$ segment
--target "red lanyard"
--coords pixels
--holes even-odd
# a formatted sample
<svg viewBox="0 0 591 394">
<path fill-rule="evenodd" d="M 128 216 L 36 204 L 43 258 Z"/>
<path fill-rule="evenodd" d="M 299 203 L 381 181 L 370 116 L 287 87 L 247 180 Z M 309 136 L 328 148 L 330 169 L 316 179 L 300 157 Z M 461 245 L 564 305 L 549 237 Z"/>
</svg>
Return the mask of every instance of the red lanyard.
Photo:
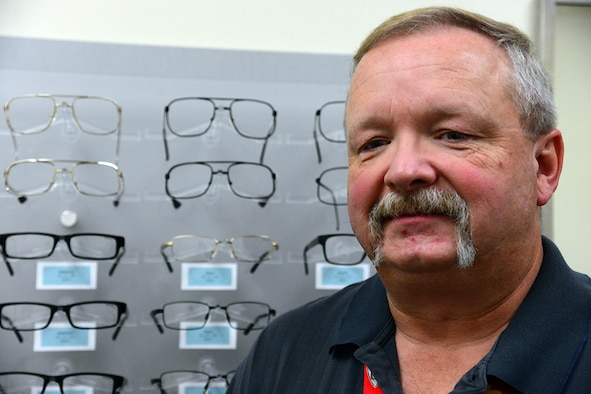
<svg viewBox="0 0 591 394">
<path fill-rule="evenodd" d="M 364 365 L 364 375 L 363 394 L 385 394 L 379 386 L 377 381 L 368 367 Z M 492 378 L 488 386 L 487 391 L 483 394 L 510 394 L 511 390 L 508 386 L 501 381 L 498 381 Z"/>
<path fill-rule="evenodd" d="M 370 369 L 366 366 L 364 366 L 364 375 L 363 394 L 384 394 L 380 387 L 378 385 L 377 381 L 373 375 Z"/>
</svg>

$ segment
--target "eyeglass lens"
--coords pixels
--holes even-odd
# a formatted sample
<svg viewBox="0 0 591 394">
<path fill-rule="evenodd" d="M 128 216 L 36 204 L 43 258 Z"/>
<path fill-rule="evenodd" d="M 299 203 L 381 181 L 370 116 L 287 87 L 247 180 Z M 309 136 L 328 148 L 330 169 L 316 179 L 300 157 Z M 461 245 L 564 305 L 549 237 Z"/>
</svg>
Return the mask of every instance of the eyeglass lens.
<svg viewBox="0 0 591 394">
<path fill-rule="evenodd" d="M 246 99 L 232 100 L 228 107 L 216 106 L 214 99 L 202 98 L 180 98 L 172 101 L 167 108 L 167 120 L 170 131 L 179 136 L 197 136 L 205 133 L 212 125 L 217 111 L 224 109 L 229 111 L 231 121 L 237 132 L 245 137 L 259 139 L 267 139 L 273 130 L 274 116 L 274 109 L 268 104 L 261 101 Z"/>
<path fill-rule="evenodd" d="M 227 180 L 231 189 L 237 196 L 245 198 L 266 198 L 272 195 L 274 191 L 274 180 L 273 173 L 268 167 L 254 163 L 232 163 L 227 169 Z M 167 181 L 167 190 L 170 195 L 175 198 L 194 198 L 199 197 L 205 194 L 211 185 L 215 173 L 211 166 L 205 163 L 183 163 L 174 167 L 169 171 Z"/>
<path fill-rule="evenodd" d="M 82 131 L 92 134 L 109 134 L 117 130 L 119 126 L 119 109 L 117 104 L 109 99 L 98 97 L 79 97 L 71 98 L 71 103 L 67 102 L 67 96 L 42 96 L 22 96 L 13 98 L 7 103 L 6 110 L 7 119 L 12 131 L 21 134 L 29 134 L 42 132 L 49 127 L 57 114 L 57 110 L 61 108 L 63 113 L 71 107 L 71 114 L 63 114 L 67 117 L 71 116 Z M 59 98 L 65 101 L 55 101 Z"/>
<path fill-rule="evenodd" d="M 319 128 L 322 135 L 329 141 L 342 143 L 346 141 L 344 127 L 345 105 L 345 101 L 336 101 L 334 102 L 330 102 L 323 105 L 320 110 L 319 119 Z"/>
<path fill-rule="evenodd" d="M 324 244 L 323 243 L 325 257 L 327 262 L 340 265 L 354 265 L 360 263 L 365 257 L 365 253 L 358 242 L 356 238 L 353 234 L 348 235 L 339 235 L 326 238 Z"/>
<path fill-rule="evenodd" d="M 119 191 L 121 186 L 121 180 L 119 174 L 116 169 L 110 166 L 97 163 L 75 163 L 71 170 L 65 169 L 58 169 L 52 161 L 22 161 L 10 166 L 7 172 L 5 181 L 8 187 L 15 193 L 21 195 L 29 195 L 40 194 L 48 191 L 55 182 L 56 172 L 71 172 L 72 182 L 77 190 L 83 194 L 100 197 L 116 195 Z"/>
<path fill-rule="evenodd" d="M 12 330 L 27 331 L 43 329 L 49 325 L 52 320 L 55 310 L 47 305 L 32 303 L 16 303 L 0 305 L 0 311 L 4 319 L 0 322 L 1 328 Z M 70 323 L 74 328 L 91 329 L 109 328 L 117 325 L 120 318 L 118 306 L 112 303 L 96 302 L 89 302 L 72 305 L 63 309 L 67 316 Z"/>
<path fill-rule="evenodd" d="M 270 258 L 272 253 L 276 247 L 272 240 L 266 237 L 258 236 L 245 236 L 221 241 L 210 237 L 194 236 L 178 236 L 173 239 L 172 246 L 172 252 L 173 256 L 177 261 L 186 262 L 202 262 L 209 261 L 217 253 L 218 244 L 223 243 L 229 243 L 231 246 L 231 252 L 234 258 L 239 261 L 252 262 L 258 262 L 264 259 Z"/>
<path fill-rule="evenodd" d="M 70 394 L 81 392 L 83 393 L 108 394 L 114 393 L 121 384 L 114 379 L 121 377 L 90 373 L 69 375 L 63 376 L 49 376 L 18 372 L 8 372 L 4 373 L 0 373 L 0 392 L 7 394 L 25 394 L 40 393 L 45 384 L 48 383 L 44 394 L 53 394 L 57 393 Z M 61 381 L 63 392 L 59 386 L 58 381 Z"/>
<path fill-rule="evenodd" d="M 44 258 L 50 256 L 53 252 L 60 237 L 42 233 L 18 233 L 7 235 L 3 243 L 4 251 L 7 257 L 19 259 L 27 259 Z M 67 241 L 69 250 L 73 256 L 85 259 L 111 259 L 116 257 L 118 253 L 118 246 L 116 237 L 114 236 L 95 234 L 75 234 L 63 239 Z"/>
<path fill-rule="evenodd" d="M 163 317 L 165 326 L 170 328 L 179 330 L 196 329 L 204 327 L 208 319 L 210 310 L 219 308 L 225 309 L 228 322 L 231 327 L 238 330 L 255 330 L 264 328 L 267 324 L 271 317 L 271 312 L 268 305 L 259 303 L 237 303 L 231 304 L 226 307 L 210 306 L 206 304 L 195 302 L 179 302 L 165 305 L 163 309 Z"/>
</svg>

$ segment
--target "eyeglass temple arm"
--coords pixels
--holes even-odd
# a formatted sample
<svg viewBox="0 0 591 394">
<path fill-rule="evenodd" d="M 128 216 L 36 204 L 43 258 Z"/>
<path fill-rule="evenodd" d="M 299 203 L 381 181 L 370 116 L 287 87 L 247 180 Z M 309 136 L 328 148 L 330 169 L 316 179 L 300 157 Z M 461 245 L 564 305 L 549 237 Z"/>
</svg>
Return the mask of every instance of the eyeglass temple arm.
<svg viewBox="0 0 591 394">
<path fill-rule="evenodd" d="M 262 208 L 264 208 L 268 202 L 270 197 L 268 197 L 264 199 L 260 201 L 259 201 L 258 205 Z"/>
<path fill-rule="evenodd" d="M 316 112 L 313 131 L 313 136 L 315 144 L 318 159 L 318 163 L 322 162 L 320 147 L 317 135 L 317 124 L 319 124 L 320 112 L 320 110 L 317 110 Z"/>
<path fill-rule="evenodd" d="M 164 252 L 164 250 L 168 247 L 172 247 L 172 242 L 167 242 L 163 244 L 162 244 L 160 248 L 160 252 L 169 271 L 171 273 L 173 272 L 173 268 L 168 259 L 168 258 Z"/>
<path fill-rule="evenodd" d="M 5 255 L 4 250 L 1 254 L 6 266 L 8 271 L 9 271 L 10 276 L 14 276 L 14 271 L 10 263 L 7 258 L 6 253 Z"/>
<path fill-rule="evenodd" d="M 121 188 L 114 201 L 113 200 L 113 205 L 116 207 L 118 207 L 122 196 L 124 193 L 125 188 L 125 184 L 123 176 L 123 174 L 119 171 L 120 180 L 121 184 Z"/>
<path fill-rule="evenodd" d="M 245 336 L 249 334 L 253 329 L 259 321 L 266 318 L 275 316 L 276 312 L 275 310 L 271 309 L 270 309 L 268 313 L 261 314 L 257 316 L 251 324 L 244 330 L 244 334 Z"/>
<path fill-rule="evenodd" d="M 169 159 L 169 149 L 166 134 L 166 122 L 165 120 L 168 113 L 168 106 L 164 109 L 165 112 L 163 116 L 163 123 L 162 127 L 163 139 L 165 154 L 165 160 L 168 161 Z"/>
<path fill-rule="evenodd" d="M 124 190 L 124 183 L 122 183 L 121 190 L 113 202 L 114 207 L 118 207 L 120 203 L 120 200 Z M 27 200 L 27 197 L 25 196 L 18 196 L 17 199 L 18 200 L 20 204 L 24 204 Z"/>
<path fill-rule="evenodd" d="M 319 244 L 319 237 L 316 237 L 316 238 L 309 242 L 305 247 L 303 251 L 303 257 L 305 270 L 305 274 L 308 275 L 309 274 L 309 270 L 307 258 L 307 253 L 310 249 Z"/>
<path fill-rule="evenodd" d="M 23 343 L 23 339 L 20 333 L 15 327 L 11 319 L 6 316 L 2 315 L 0 317 L 1 321 L 2 320 L 8 323 L 8 324 L 11 328 L 8 329 L 12 331 L 13 331 L 17 337 L 19 343 Z"/>
<path fill-rule="evenodd" d="M 177 209 L 182 205 L 178 200 L 173 197 L 171 198 L 172 202 L 174 208 Z"/>
<path fill-rule="evenodd" d="M 122 327 L 124 326 L 124 324 L 128 317 L 127 313 L 124 313 L 121 318 L 121 320 L 112 336 L 112 340 L 116 340 Z"/>
<path fill-rule="evenodd" d="M 164 331 L 156 316 L 159 314 L 163 314 L 163 309 L 155 309 L 150 312 L 150 315 L 154 322 L 158 330 L 161 334 L 164 334 Z"/>
<path fill-rule="evenodd" d="M 269 137 L 265 138 L 261 152 L 259 160 L 260 165 L 261 164 L 263 164 L 264 157 L 266 152 L 267 142 L 268 144 Z"/>
<path fill-rule="evenodd" d="M 273 249 L 270 251 L 265 251 L 259 258 L 255 264 L 251 267 L 250 272 L 252 274 L 256 271 L 258 267 L 262 262 L 268 258 L 268 257 L 273 251 L 278 249 L 278 244 L 274 243 L 273 244 Z"/>
<path fill-rule="evenodd" d="M 257 261 L 251 268 L 249 272 L 252 274 L 254 274 L 258 267 L 269 253 L 270 252 L 265 252 Z"/>
<path fill-rule="evenodd" d="M 108 273 L 109 276 L 112 276 L 118 265 L 121 259 L 125 253 L 125 247 L 122 247 L 121 252 L 116 258 Z"/>
<path fill-rule="evenodd" d="M 165 390 L 164 390 L 162 386 L 161 379 L 159 378 L 154 378 L 156 379 L 151 379 L 150 383 L 157 386 L 161 394 L 167 394 Z"/>
<path fill-rule="evenodd" d="M 336 227 L 337 232 L 340 228 L 340 223 L 337 204 L 336 197 L 332 190 L 326 186 L 321 182 L 320 183 L 320 179 L 315 180 L 317 181 L 318 186 L 326 190 L 331 196 L 331 198 L 333 202 L 331 205 L 333 205 L 335 215 Z"/>
</svg>

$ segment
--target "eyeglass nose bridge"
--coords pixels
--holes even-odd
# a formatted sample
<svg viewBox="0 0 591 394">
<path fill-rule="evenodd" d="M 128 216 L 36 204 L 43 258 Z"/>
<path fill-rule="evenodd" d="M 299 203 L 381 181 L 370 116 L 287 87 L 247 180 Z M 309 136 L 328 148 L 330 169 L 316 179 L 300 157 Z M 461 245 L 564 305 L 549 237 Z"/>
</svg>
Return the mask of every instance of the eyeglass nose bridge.
<svg viewBox="0 0 591 394">
<path fill-rule="evenodd" d="M 62 186 L 64 187 L 64 191 L 67 195 L 76 193 L 74 191 L 81 193 L 81 192 L 78 186 L 78 182 L 74 175 L 74 167 L 70 168 L 61 167 L 54 167 L 54 173 L 50 184 L 50 188 L 57 182 L 58 176 L 62 176 L 65 178 L 69 177 L 70 182 L 64 182 Z"/>
<path fill-rule="evenodd" d="M 58 377 L 54 376 L 47 376 L 41 391 L 39 393 L 43 393 L 47 392 L 47 389 L 52 387 L 53 386 L 57 386 L 58 389 L 59 387 L 59 392 L 62 394 L 64 393 L 63 384 L 63 378 Z"/>
<path fill-rule="evenodd" d="M 225 175 L 227 176 L 229 172 L 230 171 L 224 170 L 212 170 L 212 176 L 220 174 Z"/>
<path fill-rule="evenodd" d="M 59 101 L 54 101 L 54 106 L 56 110 L 61 109 L 63 110 L 66 109 L 72 110 L 73 106 L 73 104 L 63 100 Z"/>
<path fill-rule="evenodd" d="M 232 238 L 229 238 L 225 239 L 220 239 L 222 240 L 214 239 L 215 244 L 213 248 L 212 249 L 212 258 L 216 255 L 218 250 L 218 246 L 223 245 L 227 245 L 227 247 L 226 252 L 230 254 L 234 259 L 235 257 L 235 252 L 233 244 L 233 240 Z"/>
</svg>

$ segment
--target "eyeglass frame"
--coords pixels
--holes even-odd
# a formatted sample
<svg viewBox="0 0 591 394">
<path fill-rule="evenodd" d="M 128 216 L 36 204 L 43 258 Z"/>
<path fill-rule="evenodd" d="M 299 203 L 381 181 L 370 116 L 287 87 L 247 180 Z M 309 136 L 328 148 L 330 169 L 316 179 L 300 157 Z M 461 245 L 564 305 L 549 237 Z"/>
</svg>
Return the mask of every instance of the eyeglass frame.
<svg viewBox="0 0 591 394">
<path fill-rule="evenodd" d="M 44 194 L 50 191 L 56 185 L 56 174 L 64 172 L 70 174 L 71 182 L 77 192 L 83 195 L 95 197 L 105 197 L 116 196 L 112 204 L 116 207 L 118 206 L 125 187 L 123 173 L 116 164 L 110 162 L 102 161 L 71 160 L 67 159 L 62 160 L 58 159 L 38 158 L 34 159 L 26 159 L 16 160 L 9 164 L 4 171 L 4 185 L 7 192 L 16 196 L 21 204 L 27 201 L 27 196 L 36 196 Z M 41 192 L 35 193 L 20 194 L 11 189 L 8 183 L 8 175 L 11 168 L 24 163 L 47 163 L 52 165 L 54 170 L 49 184 L 47 188 Z M 73 174 L 74 170 L 77 165 L 87 165 L 90 164 L 109 167 L 116 172 L 118 179 L 118 188 L 117 192 L 104 195 L 96 195 L 83 192 L 79 190 Z M 55 164 L 57 163 L 73 163 L 70 169 L 63 168 L 59 169 Z"/>
<path fill-rule="evenodd" d="M 213 259 L 217 252 L 217 245 L 226 243 L 230 245 L 230 255 L 237 261 L 241 262 L 256 263 L 250 268 L 250 273 L 253 274 L 262 262 L 271 258 L 274 252 L 278 250 L 279 246 L 277 242 L 271 240 L 270 237 L 263 235 L 246 235 L 220 240 L 212 237 L 193 235 L 177 235 L 170 240 L 162 244 L 160 248 L 160 252 L 170 273 L 173 273 L 173 268 L 168 258 L 164 252 L 165 248 L 171 248 L 172 256 L 176 261 L 183 262 L 208 262 Z M 214 247 L 208 260 L 190 261 L 192 260 L 179 260 L 174 255 L 173 244 L 176 239 L 189 238 L 205 238 L 214 241 Z M 272 249 L 267 252 L 257 260 L 252 261 L 250 260 L 240 259 L 235 256 L 233 245 L 233 241 L 240 238 L 246 238 L 249 237 L 253 237 L 266 239 L 270 241 Z"/>
<path fill-rule="evenodd" d="M 15 96 L 8 99 L 4 104 L 4 114 L 7 125 L 10 130 L 16 153 L 18 150 L 15 135 L 30 135 L 39 134 L 48 130 L 56 119 L 57 113 L 57 109 L 65 104 L 69 108 L 73 109 L 73 102 L 77 99 L 101 99 L 110 102 L 115 105 L 117 113 L 117 126 L 111 131 L 107 133 L 95 133 L 85 130 L 79 122 L 74 110 L 72 110 L 72 117 L 76 125 L 81 131 L 91 135 L 102 136 L 106 136 L 117 132 L 115 156 L 117 162 L 119 157 L 121 134 L 122 106 L 111 98 L 102 96 L 82 95 L 50 94 L 41 93 L 37 94 L 27 94 Z M 8 113 L 11 102 L 15 100 L 29 97 L 33 98 L 35 97 L 48 98 L 52 99 L 54 106 L 51 116 L 46 127 L 33 133 L 22 133 L 15 130 L 10 121 Z M 63 102 L 59 103 L 54 99 L 62 97 L 72 99 L 72 103 Z"/>
<path fill-rule="evenodd" d="M 273 105 L 268 102 L 259 99 L 241 98 L 202 97 L 181 97 L 171 100 L 164 108 L 162 131 L 166 162 L 170 157 L 168 144 L 166 136 L 166 129 L 179 138 L 185 138 L 198 137 L 207 133 L 211 128 L 214 122 L 218 110 L 227 110 L 230 114 L 230 122 L 235 131 L 241 136 L 248 139 L 260 140 L 264 140 L 262 149 L 258 163 L 263 163 L 264 156 L 269 138 L 273 135 L 276 129 L 277 121 L 277 112 Z M 190 135 L 181 135 L 172 130 L 168 116 L 170 107 L 173 103 L 184 100 L 198 100 L 209 101 L 213 106 L 213 115 L 207 128 L 201 133 Z M 259 103 L 268 106 L 272 111 L 272 125 L 267 133 L 266 137 L 254 137 L 243 134 L 237 127 L 232 116 L 231 108 L 234 102 L 246 101 Z M 231 101 L 227 106 L 220 106 L 216 105 L 215 101 Z"/>
<path fill-rule="evenodd" d="M 58 305 L 36 302 L 16 302 L 0 303 L 0 328 L 14 332 L 19 342 L 23 344 L 23 339 L 20 333 L 22 331 L 26 332 L 43 330 L 49 326 L 53 320 L 55 313 L 61 311 L 66 315 L 68 321 L 72 328 L 87 330 L 116 328 L 112 336 L 112 341 L 116 340 L 128 316 L 127 313 L 127 304 L 123 302 L 113 301 L 88 301 L 62 305 Z M 70 315 L 70 310 L 74 307 L 88 304 L 107 304 L 116 306 L 117 310 L 117 323 L 100 327 L 78 327 L 74 325 Z M 1 313 L 3 308 L 7 306 L 13 306 L 16 305 L 33 305 L 46 307 L 50 310 L 50 314 L 46 324 L 42 327 L 37 327 L 30 329 L 18 329 L 13 326 L 12 328 L 6 328 L 1 322 L 2 319 L 12 325 L 12 321 Z"/>
<path fill-rule="evenodd" d="M 222 174 L 226 176 L 229 187 L 233 194 L 240 198 L 260 200 L 258 204 L 261 207 L 265 207 L 268 201 L 274 194 L 276 190 L 276 175 L 270 167 L 261 163 L 242 161 L 195 161 L 193 162 L 184 162 L 175 164 L 169 169 L 165 175 L 165 192 L 172 201 L 173 206 L 176 210 L 181 206 L 180 200 L 193 199 L 198 198 L 206 194 L 209 190 L 213 182 L 214 175 Z M 232 185 L 229 178 L 229 171 L 232 166 L 246 164 L 260 166 L 266 168 L 271 174 L 273 189 L 267 196 L 248 197 L 237 194 Z M 169 192 L 168 182 L 172 171 L 176 168 L 188 165 L 204 165 L 210 168 L 211 174 L 208 185 L 204 192 L 196 196 L 184 197 L 175 197 Z M 224 172 L 224 170 L 214 170 L 210 164 L 223 164 L 226 163 L 230 163 Z"/>
<path fill-rule="evenodd" d="M 82 259 L 105 260 L 110 260 L 115 259 L 108 273 L 109 276 L 112 276 L 125 252 L 125 238 L 121 236 L 101 233 L 77 233 L 65 235 L 59 235 L 41 232 L 16 232 L 14 233 L 4 233 L 0 234 L 0 252 L 8 270 L 10 275 L 14 277 L 14 271 L 8 259 L 26 260 L 43 259 L 51 256 L 54 252 L 60 240 L 63 240 L 66 244 L 71 255 L 74 257 Z M 9 255 L 6 250 L 6 242 L 9 237 L 20 235 L 41 235 L 53 238 L 54 242 L 53 246 L 48 254 L 42 256 L 30 257 L 17 257 Z M 72 252 L 71 239 L 80 236 L 99 236 L 114 239 L 116 243 L 116 252 L 114 256 L 110 257 L 96 258 L 98 257 L 83 257 Z"/>
<path fill-rule="evenodd" d="M 334 233 L 328 234 L 319 235 L 312 240 L 304 247 L 303 252 L 303 259 L 304 263 L 305 273 L 307 276 L 309 273 L 309 266 L 307 256 L 307 252 L 314 247 L 318 245 L 322 246 L 323 255 L 326 262 L 330 264 L 344 266 L 352 266 L 361 263 L 367 256 L 365 252 L 363 252 L 363 257 L 357 262 L 353 264 L 346 264 L 330 261 L 327 255 L 326 250 L 326 244 L 327 240 L 333 237 L 351 236 L 354 237 L 356 236 L 352 233 Z"/>
<path fill-rule="evenodd" d="M 324 137 L 327 141 L 337 143 L 344 143 L 347 141 L 341 141 L 333 139 L 329 137 L 322 131 L 321 122 L 320 123 L 322 111 L 326 106 L 337 104 L 346 104 L 346 100 L 336 100 L 334 101 L 329 101 L 323 104 L 320 108 L 316 110 L 315 115 L 313 133 L 313 137 L 315 144 L 318 159 L 318 163 L 322 163 L 322 157 L 318 137 L 318 133 Z"/>
<path fill-rule="evenodd" d="M 168 374 L 181 373 L 203 374 L 208 378 L 207 382 L 204 387 L 204 394 L 208 393 L 210 383 L 214 380 L 224 380 L 227 388 L 230 385 L 231 379 L 229 379 L 229 375 L 235 374 L 235 370 L 230 371 L 224 374 L 210 375 L 202 371 L 192 370 L 172 370 L 163 373 L 157 378 L 150 379 L 150 383 L 157 386 L 161 394 L 168 394 L 162 386 L 162 381 L 164 376 Z"/>
<path fill-rule="evenodd" d="M 335 195 L 333 190 L 321 182 L 322 177 L 327 173 L 331 171 L 340 170 L 348 170 L 348 166 L 338 166 L 336 167 L 332 167 L 324 170 L 315 180 L 317 187 L 317 197 L 320 202 L 327 205 L 332 205 L 334 209 L 335 218 L 336 224 L 336 230 L 340 230 L 340 221 L 338 211 L 338 206 L 346 206 L 348 203 L 337 203 Z M 325 189 L 331 196 L 333 200 L 333 203 L 329 203 L 322 200 L 320 196 L 320 189 Z"/>
<path fill-rule="evenodd" d="M 112 379 L 113 383 L 113 390 L 110 394 L 118 394 L 127 383 L 127 379 L 124 376 L 103 373 L 89 372 L 83 372 L 59 375 L 47 375 L 38 373 L 18 371 L 10 371 L 6 372 L 0 372 L 0 377 L 4 375 L 24 375 L 35 376 L 44 380 L 44 382 L 40 392 L 37 394 L 44 394 L 48 386 L 51 382 L 55 382 L 59 386 L 61 394 L 65 394 L 63 383 L 64 380 L 70 377 L 86 375 L 90 375 L 104 377 Z"/>
<path fill-rule="evenodd" d="M 265 325 L 266 327 L 271 319 L 276 315 L 276 311 L 269 306 L 268 304 L 260 302 L 251 301 L 235 302 L 222 306 L 218 304 L 214 305 L 210 305 L 202 302 L 194 301 L 178 301 L 174 302 L 165 303 L 162 308 L 151 310 L 150 315 L 158 330 L 162 334 L 164 334 L 163 326 L 169 329 L 177 331 L 188 331 L 202 329 L 206 326 L 209 320 L 211 311 L 218 309 L 224 311 L 227 323 L 231 328 L 239 331 L 243 331 L 244 335 L 248 335 L 251 331 L 263 329 L 265 327 L 258 328 L 253 327 L 255 322 L 245 329 L 234 327 L 232 326 L 232 322 L 227 311 L 228 307 L 239 304 L 254 304 L 264 306 L 268 309 L 269 313 L 264 316 L 268 319 Z M 175 304 L 197 304 L 209 308 L 204 320 L 203 325 L 199 327 L 193 327 L 184 329 L 168 326 L 164 318 L 164 310 L 167 306 Z M 162 324 L 157 320 L 157 315 L 162 315 Z"/>
</svg>

